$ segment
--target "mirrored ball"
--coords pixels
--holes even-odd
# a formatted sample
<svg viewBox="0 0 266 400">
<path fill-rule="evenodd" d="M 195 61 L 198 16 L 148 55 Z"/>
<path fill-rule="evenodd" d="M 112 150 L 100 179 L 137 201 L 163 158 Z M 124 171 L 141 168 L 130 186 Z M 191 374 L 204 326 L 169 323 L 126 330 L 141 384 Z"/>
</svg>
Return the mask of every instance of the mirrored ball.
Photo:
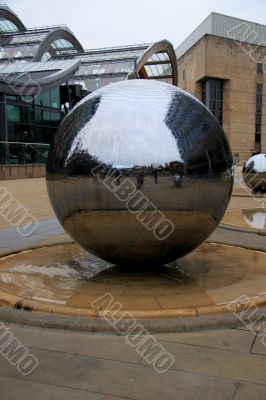
<svg viewBox="0 0 266 400">
<path fill-rule="evenodd" d="M 247 186 L 252 189 L 253 193 L 266 193 L 266 154 L 259 154 L 252 156 L 249 160 L 244 163 L 242 172 L 244 181 Z"/>
<path fill-rule="evenodd" d="M 157 81 L 139 79 L 124 81 L 106 86 L 94 92 L 82 100 L 62 121 L 51 145 L 47 166 L 47 186 L 51 202 L 58 219 L 68 234 L 88 251 L 114 264 L 135 266 L 147 265 L 151 266 L 162 265 L 183 256 L 194 249 L 214 231 L 222 218 L 229 202 L 232 189 L 232 157 L 226 137 L 217 120 L 200 101 L 175 86 Z"/>
</svg>

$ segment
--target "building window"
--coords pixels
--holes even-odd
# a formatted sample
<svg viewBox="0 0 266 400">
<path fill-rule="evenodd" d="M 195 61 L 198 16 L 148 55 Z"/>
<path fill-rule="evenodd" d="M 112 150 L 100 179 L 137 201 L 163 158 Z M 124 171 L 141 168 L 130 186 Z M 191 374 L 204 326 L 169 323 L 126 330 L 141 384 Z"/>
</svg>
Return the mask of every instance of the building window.
<svg viewBox="0 0 266 400">
<path fill-rule="evenodd" d="M 222 126 L 222 120 L 223 114 L 222 116 L 223 106 L 223 82 L 222 80 L 214 79 L 208 79 L 202 83 L 202 101 L 206 106 L 212 112 Z"/>
<path fill-rule="evenodd" d="M 261 151 L 261 130 L 262 110 L 262 102 L 263 88 L 263 84 L 256 84 L 256 96 L 255 125 L 255 149 Z"/>
<path fill-rule="evenodd" d="M 257 63 L 257 74 L 263 74 L 263 63 Z"/>
</svg>

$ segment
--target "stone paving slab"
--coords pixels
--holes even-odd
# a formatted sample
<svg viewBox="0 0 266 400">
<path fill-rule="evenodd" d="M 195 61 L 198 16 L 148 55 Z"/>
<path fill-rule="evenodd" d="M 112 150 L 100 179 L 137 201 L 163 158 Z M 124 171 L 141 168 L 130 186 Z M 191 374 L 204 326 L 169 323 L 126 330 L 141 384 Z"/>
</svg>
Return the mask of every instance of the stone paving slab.
<svg viewBox="0 0 266 400">
<path fill-rule="evenodd" d="M 246 331 L 238 329 L 222 329 L 220 330 L 215 330 L 211 331 L 206 335 L 205 331 L 195 333 L 188 332 L 179 334 L 171 333 L 157 334 L 156 338 L 162 342 L 168 342 L 179 343 L 197 346 L 213 348 L 217 348 L 223 350 L 229 350 L 250 353 L 255 337 L 254 333 L 248 330 Z"/>
<path fill-rule="evenodd" d="M 41 330 L 35 327 L 19 326 L 13 324 L 9 324 L 10 330 L 24 345 L 45 350 L 49 350 L 60 351 L 66 353 L 70 353 L 108 359 L 112 360 L 136 363 L 139 361 L 140 357 L 137 352 L 126 343 L 125 337 L 110 335 L 98 335 L 79 332 L 77 342 L 77 335 L 71 331 L 65 331 L 46 329 Z M 62 335 L 64 335 L 64 340 L 62 340 Z"/>
<path fill-rule="evenodd" d="M 49 238 L 50 241 L 55 240 L 58 236 L 66 234 L 56 218 L 51 219 L 42 221 L 39 221 L 37 229 L 30 235 L 25 237 L 20 235 L 16 227 L 12 228 L 5 228 L 0 230 L 0 254 L 4 252 L 4 251 L 9 252 L 13 250 L 24 248 L 28 248 L 36 243 Z"/>
<path fill-rule="evenodd" d="M 248 384 L 240 382 L 235 396 L 232 400 L 265 400 L 266 398 L 266 386 L 260 385 L 258 385 Z"/>
<path fill-rule="evenodd" d="M 265 400 L 266 386 L 266 378 L 265 374 L 266 360 L 265 355 L 256 355 L 249 353 L 252 345 L 249 332 L 242 330 L 203 331 L 187 334 L 153 335 L 175 357 L 175 367 L 163 374 L 159 374 L 149 365 L 144 365 L 139 353 L 136 358 L 132 357 L 132 351 L 138 352 L 124 343 L 125 337 L 104 334 L 100 335 L 83 332 L 64 332 L 54 329 L 46 329 L 9 324 L 10 331 L 26 346 L 30 345 L 29 350 L 39 359 L 39 368 L 27 377 L 20 376 L 15 367 L 0 368 L 0 398 L 6 400 L 28 399 L 43 400 L 45 396 L 50 399 L 65 399 L 120 400 L 125 399 L 154 400 L 158 399 L 196 400 L 201 399 L 214 400 Z M 8 362 L 0 355 L 0 366 Z M 118 355 L 118 359 L 109 359 Z M 183 343 L 186 338 L 189 343 Z"/>
<path fill-rule="evenodd" d="M 252 351 L 253 354 L 257 354 L 266 356 L 266 331 L 264 336 L 258 333 L 256 337 L 256 339 L 253 346 Z M 262 333 L 261 331 L 260 333 Z M 266 324 L 266 321 L 265 322 Z M 265 327 L 265 324 L 264 325 Z"/>
<path fill-rule="evenodd" d="M 190 345 L 185 345 L 178 343 L 174 343 L 164 342 L 164 348 L 173 355 L 175 359 L 175 363 L 173 369 L 186 372 L 192 372 L 196 374 L 202 374 L 210 376 L 217 376 L 222 377 L 225 379 L 233 379 L 239 381 L 244 381 L 252 383 L 262 384 L 266 384 L 266 376 L 265 372 L 266 364 L 266 358 L 262 355 L 249 354 L 238 352 L 237 357 L 235 352 L 213 348 L 202 347 Z M 145 363 L 145 361 L 141 361 L 141 363 Z"/>
<path fill-rule="evenodd" d="M 76 388 L 108 394 L 136 399 L 147 399 L 151 400 L 158 399 L 195 399 L 202 398 L 231 400 L 236 387 L 234 382 L 211 376 L 205 376 L 177 371 L 171 370 L 163 374 L 159 374 L 153 370 L 150 366 L 139 365 L 128 363 L 123 363 L 109 360 L 57 352 L 49 352 L 41 360 L 39 368 L 30 376 L 22 379 L 75 388 Z"/>
<path fill-rule="evenodd" d="M 35 382 L 22 380 L 23 379 L 13 379 L 1 376 L 0 377 L 0 393 L 1 399 L 6 400 L 30 400 L 28 399 L 37 400 L 74 400 L 104 400 L 106 399 L 104 395 L 90 392 L 82 390 L 72 389 L 67 387 L 63 387 Z"/>
</svg>

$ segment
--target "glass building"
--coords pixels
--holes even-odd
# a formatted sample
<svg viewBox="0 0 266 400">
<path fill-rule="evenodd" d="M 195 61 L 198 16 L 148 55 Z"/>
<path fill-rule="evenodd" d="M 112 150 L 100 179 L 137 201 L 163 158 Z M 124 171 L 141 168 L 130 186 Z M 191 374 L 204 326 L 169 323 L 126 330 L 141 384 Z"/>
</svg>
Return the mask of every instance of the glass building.
<svg viewBox="0 0 266 400">
<path fill-rule="evenodd" d="M 61 120 L 80 99 L 97 89 L 110 83 L 128 79 L 154 79 L 177 85 L 177 63 L 174 49 L 171 43 L 165 40 L 150 44 L 145 44 L 85 50 L 69 28 L 65 25 L 36 28 L 27 28 L 13 11 L 9 7 L 0 5 L 0 165 L 45 164 L 50 142 Z"/>
</svg>

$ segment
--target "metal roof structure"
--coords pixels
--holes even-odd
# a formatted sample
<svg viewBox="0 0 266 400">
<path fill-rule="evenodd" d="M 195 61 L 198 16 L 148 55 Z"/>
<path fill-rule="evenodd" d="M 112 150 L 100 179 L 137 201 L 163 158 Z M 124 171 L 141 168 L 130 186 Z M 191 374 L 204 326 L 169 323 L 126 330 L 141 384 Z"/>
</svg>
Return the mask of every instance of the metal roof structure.
<svg viewBox="0 0 266 400">
<path fill-rule="evenodd" d="M 177 46 L 176 52 L 177 60 L 181 57 L 203 37 L 207 34 L 243 42 L 260 46 L 266 46 L 266 25 L 264 25 L 221 14 L 212 12 L 178 47 Z"/>
<path fill-rule="evenodd" d="M 87 50 L 82 53 L 67 56 L 63 54 L 62 58 L 72 58 L 81 60 L 81 66 L 69 82 L 81 84 L 84 90 L 91 92 L 109 83 L 129 79 L 139 78 L 146 79 L 154 79 L 177 85 L 177 66 L 175 53 L 172 44 L 166 40 L 163 40 L 152 44 L 145 44 L 94 49 Z"/>
<path fill-rule="evenodd" d="M 57 86 L 58 86 L 68 80 L 78 69 L 80 64 L 80 60 L 64 60 L 60 61 L 35 62 L 11 64 L 0 64 L 0 91 L 9 94 L 32 95 L 38 95 L 41 91 L 45 91 Z"/>
<path fill-rule="evenodd" d="M 0 38 L 0 62 L 27 61 L 46 61 L 55 56 L 63 54 L 75 53 L 83 51 L 82 46 L 68 28 L 64 26 L 60 26 L 56 27 L 53 27 L 30 29 L 19 31 L 1 33 Z"/>
<path fill-rule="evenodd" d="M 5 32 L 14 32 L 14 31 L 26 29 L 26 28 L 22 22 L 14 12 L 6 5 L 0 5 L 0 33 Z"/>
<path fill-rule="evenodd" d="M 1 69 L 1 65 L 30 64 L 30 72 L 24 67 L 19 67 L 18 74 L 26 74 L 25 78 L 33 79 L 50 79 L 50 86 L 61 80 L 57 79 L 58 69 L 51 75 L 49 67 L 45 67 L 43 63 L 36 65 L 35 71 L 33 62 L 42 62 L 56 60 L 61 63 L 61 75 L 67 77 L 70 84 L 80 84 L 86 92 L 91 92 L 109 83 L 127 79 L 155 79 L 177 85 L 177 64 L 175 52 L 171 43 L 165 40 L 150 44 L 145 44 L 85 50 L 68 27 L 64 25 L 38 28 L 26 28 L 16 15 L 6 6 L 0 5 L 0 85 L 2 89 L 8 90 L 8 84 L 3 86 L 3 78 L 8 82 L 7 68 Z M 72 77 L 69 73 L 68 59 L 76 67 L 71 69 Z M 13 83 L 18 75 L 10 72 Z M 49 87 L 41 80 L 40 87 Z M 18 79 L 18 86 L 23 81 L 21 75 Z M 1 17 L 4 22 L 1 30 Z M 30 77 L 26 75 L 30 73 Z"/>
</svg>

